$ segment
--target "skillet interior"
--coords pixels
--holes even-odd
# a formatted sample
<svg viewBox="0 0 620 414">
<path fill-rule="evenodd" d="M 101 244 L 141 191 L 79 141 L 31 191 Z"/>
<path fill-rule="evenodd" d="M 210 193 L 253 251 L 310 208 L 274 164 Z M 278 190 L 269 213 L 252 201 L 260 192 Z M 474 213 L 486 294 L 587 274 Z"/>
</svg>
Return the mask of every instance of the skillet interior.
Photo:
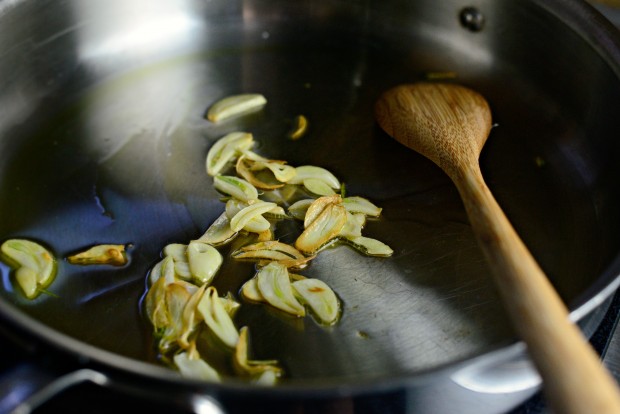
<svg viewBox="0 0 620 414">
<path fill-rule="evenodd" d="M 131 243 L 131 264 L 124 268 L 76 267 L 61 261 L 51 293 L 28 302 L 16 291 L 8 267 L 2 267 L 3 300 L 55 329 L 87 343 L 138 360 L 155 362 L 149 327 L 139 311 L 147 273 L 166 243 L 186 242 L 200 235 L 224 208 L 204 171 L 204 159 L 210 144 L 227 132 L 239 129 L 254 132 L 261 153 L 292 163 L 326 166 L 346 183 L 348 194 L 365 196 L 384 208 L 382 220 L 368 223 L 366 234 L 386 242 L 396 250 L 392 259 L 366 258 L 343 246 L 323 252 L 303 275 L 322 278 L 339 294 L 345 306 L 341 323 L 330 330 L 319 327 L 310 319 L 294 321 L 259 306 L 245 305 L 236 318 L 237 326 L 250 325 L 256 356 L 281 360 L 294 381 L 298 379 L 353 379 L 396 376 L 426 370 L 503 346 L 515 341 L 454 187 L 436 166 L 382 134 L 372 119 L 372 105 L 380 93 L 394 84 L 422 80 L 428 72 L 453 71 L 460 82 L 480 90 L 489 100 L 497 123 L 481 157 L 483 173 L 501 205 L 564 299 L 575 309 L 594 295 L 619 248 L 617 175 L 618 80 L 606 62 L 576 34 L 536 5 L 504 2 L 483 5 L 489 22 L 481 33 L 466 32 L 458 22 L 459 1 L 431 8 L 432 2 L 262 2 L 157 3 L 111 1 L 88 7 L 80 3 L 22 2 L 7 12 L 8 20 L 30 15 L 29 25 L 2 25 L 1 41 L 22 40 L 0 57 L 1 99 L 12 108 L 1 116 L 0 169 L 0 234 L 2 238 L 25 237 L 42 241 L 60 257 L 96 243 Z M 238 92 L 263 92 L 270 102 L 262 114 L 215 126 L 202 119 L 205 109 L 218 98 Z M 253 265 L 228 263 L 216 280 L 217 290 L 236 293 L 243 281 L 253 275 Z M 293 142 L 284 138 L 293 117 L 302 113 L 310 119 L 311 131 L 302 140 Z"/>
</svg>

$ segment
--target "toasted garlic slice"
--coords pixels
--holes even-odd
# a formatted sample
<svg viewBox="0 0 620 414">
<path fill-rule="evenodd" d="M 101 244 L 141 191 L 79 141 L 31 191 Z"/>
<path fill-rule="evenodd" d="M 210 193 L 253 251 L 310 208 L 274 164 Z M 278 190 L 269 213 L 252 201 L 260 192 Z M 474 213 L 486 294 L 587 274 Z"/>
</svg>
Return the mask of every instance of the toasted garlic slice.
<svg viewBox="0 0 620 414">
<path fill-rule="evenodd" d="M 217 246 L 225 244 L 231 241 L 238 233 L 232 230 L 230 226 L 230 220 L 225 211 L 209 226 L 209 227 L 202 236 L 197 239 L 197 241 L 208 243 L 214 246 Z"/>
<path fill-rule="evenodd" d="M 206 290 L 197 307 L 198 311 L 201 313 L 206 324 L 213 333 L 226 345 L 231 348 L 235 348 L 239 336 L 234 324 L 223 303 L 218 296 L 217 290 L 213 286 L 209 286 Z"/>
<path fill-rule="evenodd" d="M 308 122 L 307 118 L 303 115 L 299 115 L 294 118 L 293 123 L 293 127 L 287 136 L 292 140 L 296 140 L 302 137 L 306 133 L 308 126 Z"/>
<path fill-rule="evenodd" d="M 324 182 L 331 188 L 336 190 L 340 188 L 340 182 L 332 173 L 325 169 L 321 167 L 307 165 L 303 166 L 296 167 L 296 175 L 288 183 L 295 184 L 303 184 L 304 181 L 308 179 L 317 179 Z"/>
<path fill-rule="evenodd" d="M 165 286 L 165 307 L 169 318 L 168 325 L 164 327 L 163 333 L 160 339 L 159 346 L 160 350 L 164 351 L 168 350 L 175 345 L 183 332 L 183 312 L 186 305 L 192 296 L 193 290 L 188 289 L 188 283 L 178 281 L 169 284 Z"/>
<path fill-rule="evenodd" d="M 271 240 L 256 243 L 244 246 L 238 249 L 231 254 L 233 258 L 241 260 L 258 260 L 261 267 L 272 261 L 276 261 L 288 268 L 297 268 L 304 267 L 314 256 L 307 257 L 294 247 L 290 245 L 277 241 Z"/>
<path fill-rule="evenodd" d="M 375 239 L 362 236 L 357 237 L 347 238 L 346 237 L 345 241 L 361 252 L 367 255 L 372 256 L 380 256 L 387 257 L 393 255 L 393 250 L 389 246 L 384 243 L 380 241 Z"/>
<path fill-rule="evenodd" d="M 235 198 L 242 201 L 258 200 L 258 191 L 254 186 L 245 180 L 234 176 L 226 176 L 218 175 L 214 177 L 214 187 L 218 190 Z"/>
<path fill-rule="evenodd" d="M 378 217 L 381 213 L 382 209 L 363 197 L 355 196 L 342 198 L 343 204 L 347 210 L 352 213 L 362 213 L 368 216 L 374 217 Z"/>
<path fill-rule="evenodd" d="M 192 279 L 199 284 L 210 284 L 223 262 L 223 258 L 217 249 L 207 243 L 195 240 L 190 242 L 187 248 L 187 256 Z"/>
<path fill-rule="evenodd" d="M 307 304 L 322 323 L 329 325 L 334 324 L 338 319 L 340 312 L 340 304 L 338 298 L 330 287 L 325 283 L 318 279 L 308 278 L 296 281 L 291 284 L 297 295 L 301 298 L 303 303 Z"/>
<path fill-rule="evenodd" d="M 182 352 L 173 356 L 173 362 L 183 377 L 214 382 L 220 382 L 220 377 L 218 372 L 205 361 L 199 357 L 191 357 L 188 352 Z"/>
<path fill-rule="evenodd" d="M 333 195 L 331 196 L 326 196 L 320 197 L 315 200 L 311 203 L 307 209 L 306 214 L 304 218 L 304 228 L 307 228 L 311 223 L 317 219 L 320 214 L 324 211 L 326 207 L 332 204 L 341 204 L 342 200 L 339 195 Z"/>
<path fill-rule="evenodd" d="M 286 266 L 276 262 L 272 262 L 260 269 L 257 275 L 257 283 L 259 291 L 262 297 L 272 306 L 290 314 L 301 317 L 305 316 L 305 309 L 297 300 L 294 295 Z"/>
<path fill-rule="evenodd" d="M 267 175 L 263 174 L 265 169 L 257 170 L 252 167 L 256 164 L 243 156 L 237 160 L 236 167 L 236 172 L 251 184 L 257 188 L 268 190 L 273 190 L 281 187 L 285 185 L 285 183 L 279 181 L 271 174 Z M 258 175 L 257 171 L 262 173 Z"/>
<path fill-rule="evenodd" d="M 294 218 L 300 220 L 304 220 L 307 210 L 311 204 L 316 200 L 312 199 L 303 199 L 298 201 L 297 201 L 288 207 L 288 213 Z"/>
<path fill-rule="evenodd" d="M 55 275 L 56 261 L 52 254 L 43 246 L 30 240 L 20 239 L 11 239 L 4 242 L 0 247 L 1 252 L 16 269 L 15 277 L 18 284 L 28 299 L 34 299 L 39 293 L 43 289 L 51 283 Z"/>
<path fill-rule="evenodd" d="M 259 188 L 271 190 L 282 187 L 287 182 L 293 178 L 296 174 L 296 168 L 286 164 L 286 161 L 267 159 L 251 151 L 246 151 L 239 158 L 236 165 L 237 173 L 254 185 Z"/>
<path fill-rule="evenodd" d="M 254 143 L 253 136 L 252 134 L 244 132 L 232 132 L 217 140 L 209 150 L 206 159 L 206 167 L 207 173 L 211 176 L 218 175 L 228 163 L 232 162 L 241 152 L 252 147 Z"/>
<path fill-rule="evenodd" d="M 232 253 L 231 256 L 237 259 L 265 259 L 278 260 L 301 259 L 306 257 L 298 250 L 292 246 L 278 241 L 267 241 L 265 242 L 259 242 L 244 246 Z"/>
<path fill-rule="evenodd" d="M 258 201 L 244 208 L 233 216 L 230 223 L 232 231 L 240 231 L 254 219 L 261 218 L 267 223 L 266 228 L 263 228 L 257 232 L 268 230 L 270 226 L 269 222 L 261 216 L 278 206 L 275 203 Z M 256 232 L 256 229 L 250 231 Z"/>
<path fill-rule="evenodd" d="M 236 372 L 242 376 L 248 376 L 254 378 L 260 378 L 264 373 L 268 371 L 273 373 L 274 379 L 282 375 L 282 369 L 278 366 L 278 362 L 275 360 L 249 360 L 249 338 L 248 327 L 245 326 L 240 329 L 239 336 L 239 340 L 237 343 L 233 357 L 233 365 Z"/>
<path fill-rule="evenodd" d="M 115 266 L 122 266 L 128 263 L 128 259 L 125 250 L 125 245 L 111 244 L 103 244 L 94 246 L 84 251 L 67 257 L 67 261 L 72 264 L 86 265 L 109 264 Z"/>
<path fill-rule="evenodd" d="M 243 297 L 249 300 L 256 302 L 266 302 L 259 290 L 258 287 L 257 277 L 253 277 L 244 283 L 241 288 L 241 293 Z"/>
<path fill-rule="evenodd" d="M 178 339 L 178 343 L 183 349 L 188 349 L 191 345 L 188 339 L 197 326 L 202 320 L 202 316 L 197 310 L 197 306 L 201 299 L 206 289 L 207 285 L 203 285 L 195 292 L 191 296 L 188 300 L 183 310 L 182 319 L 182 328 Z"/>
<path fill-rule="evenodd" d="M 168 326 L 170 322 L 170 317 L 167 309 L 165 296 L 167 283 L 165 278 L 159 278 L 151 286 L 145 298 L 145 310 L 148 318 L 153 325 L 155 332 L 160 332 Z"/>
<path fill-rule="evenodd" d="M 347 220 L 346 209 L 340 205 L 334 204 L 329 204 L 321 213 L 302 233 L 297 239 L 295 243 L 296 248 L 305 254 L 313 254 L 315 253 L 338 235 L 344 226 Z"/>
<path fill-rule="evenodd" d="M 216 123 L 234 117 L 256 111 L 262 108 L 267 102 L 266 98 L 261 94 L 240 94 L 226 97 L 214 103 L 209 109 L 207 113 L 207 119 L 212 122 Z"/>
</svg>

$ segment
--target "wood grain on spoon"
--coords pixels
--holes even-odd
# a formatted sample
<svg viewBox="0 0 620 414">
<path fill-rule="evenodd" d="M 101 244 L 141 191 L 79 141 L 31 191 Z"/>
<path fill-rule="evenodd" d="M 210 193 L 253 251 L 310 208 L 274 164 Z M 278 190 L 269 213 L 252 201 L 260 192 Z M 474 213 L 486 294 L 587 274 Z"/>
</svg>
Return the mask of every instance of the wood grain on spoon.
<svg viewBox="0 0 620 414">
<path fill-rule="evenodd" d="M 517 333 L 528 346 L 528 351 L 542 378 L 545 395 L 550 405 L 556 413 L 584 414 L 588 413 L 620 413 L 620 395 L 616 381 L 603 366 L 599 358 L 577 326 L 570 321 L 567 308 L 500 208 L 483 179 L 479 164 L 479 156 L 491 129 L 491 112 L 485 98 L 468 88 L 452 84 L 418 83 L 398 86 L 384 93 L 376 103 L 375 116 L 380 126 L 391 136 L 403 144 L 427 157 L 441 167 L 454 182 L 460 194 L 475 234 L 491 266 L 500 295 Z"/>
</svg>

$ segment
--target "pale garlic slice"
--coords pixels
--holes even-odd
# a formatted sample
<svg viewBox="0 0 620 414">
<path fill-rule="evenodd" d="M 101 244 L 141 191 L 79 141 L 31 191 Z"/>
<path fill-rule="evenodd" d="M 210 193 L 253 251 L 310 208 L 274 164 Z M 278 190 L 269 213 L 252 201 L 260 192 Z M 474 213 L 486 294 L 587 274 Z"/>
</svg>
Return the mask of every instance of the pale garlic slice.
<svg viewBox="0 0 620 414">
<path fill-rule="evenodd" d="M 316 166 L 307 165 L 303 166 L 295 167 L 296 175 L 288 183 L 295 184 L 303 184 L 304 180 L 311 179 L 316 179 L 320 180 L 324 182 L 331 188 L 335 190 L 340 188 L 341 185 L 340 182 L 331 172 L 324 168 Z"/>
<path fill-rule="evenodd" d="M 165 279 L 165 283 L 172 283 L 176 278 L 176 274 L 175 263 L 173 257 L 169 256 L 165 256 L 162 260 L 155 264 L 151 270 L 149 276 L 150 284 L 152 285 L 158 281 L 161 278 Z"/>
<path fill-rule="evenodd" d="M 302 183 L 305 188 L 312 193 L 321 196 L 327 196 L 332 195 L 337 193 L 330 187 L 328 183 L 320 179 L 316 178 L 306 178 Z"/>
<path fill-rule="evenodd" d="M 337 322 L 340 314 L 340 302 L 332 289 L 324 282 L 318 279 L 306 278 L 305 279 L 294 281 L 292 286 L 297 296 L 300 297 L 302 302 L 310 307 L 321 323 L 328 325 L 332 325 Z"/>
<path fill-rule="evenodd" d="M 227 164 L 231 162 L 243 151 L 252 147 L 254 143 L 253 136 L 252 134 L 245 132 L 232 132 L 217 140 L 208 151 L 206 159 L 206 168 L 207 172 L 210 176 L 214 176 L 220 174 Z"/>
<path fill-rule="evenodd" d="M 84 251 L 68 256 L 67 261 L 72 264 L 83 265 L 102 265 L 107 264 L 115 266 L 122 266 L 128 264 L 128 259 L 124 244 L 103 244 L 99 245 L 93 246 Z"/>
<path fill-rule="evenodd" d="M 314 201 L 314 199 L 303 199 L 295 202 L 288 207 L 288 211 L 289 215 L 296 219 L 300 220 L 304 220 L 307 211 L 309 207 Z"/>
<path fill-rule="evenodd" d="M 213 382 L 220 382 L 220 376 L 218 372 L 199 356 L 197 352 L 182 352 L 173 356 L 173 361 L 182 376 L 188 378 Z"/>
<path fill-rule="evenodd" d="M 258 191 L 254 186 L 245 180 L 234 176 L 218 175 L 214 177 L 214 187 L 221 192 L 242 201 L 250 201 L 258 199 Z"/>
<path fill-rule="evenodd" d="M 253 360 L 249 359 L 249 330 L 247 326 L 240 328 L 239 339 L 237 343 L 233 357 L 233 365 L 235 370 L 238 375 L 258 379 L 262 378 L 261 382 L 265 385 L 272 385 L 278 377 L 282 375 L 283 371 L 278 365 L 277 360 Z M 262 377 L 267 372 L 271 372 L 273 376 L 267 377 Z"/>
<path fill-rule="evenodd" d="M 353 214 L 347 211 L 347 220 L 344 226 L 339 233 L 338 236 L 346 238 L 352 238 L 362 236 L 362 231 L 366 220 L 366 216 L 362 213 L 357 213 Z"/>
<path fill-rule="evenodd" d="M 367 216 L 376 217 L 380 216 L 382 209 L 371 202 L 367 199 L 362 197 L 356 196 L 351 196 L 343 198 L 343 204 L 348 212 L 355 213 L 362 213 Z"/>
<path fill-rule="evenodd" d="M 246 94 L 241 94 L 228 96 L 217 101 L 207 110 L 207 119 L 212 122 L 216 123 L 224 120 L 260 110 L 260 109 L 266 105 L 267 101 L 264 95 L 256 93 L 248 93 Z"/>
<path fill-rule="evenodd" d="M 260 201 L 258 201 L 244 208 L 232 217 L 230 224 L 232 231 L 239 231 L 250 225 L 253 220 L 259 220 L 259 223 L 267 223 L 260 227 L 252 227 L 245 229 L 254 232 L 261 232 L 270 228 L 270 224 L 262 215 L 277 207 L 275 203 Z"/>
<path fill-rule="evenodd" d="M 174 265 L 174 270 L 175 278 L 179 278 L 186 281 L 190 280 L 192 276 L 189 266 L 187 255 L 187 245 L 179 243 L 172 243 L 164 246 L 163 253 L 164 257 L 169 257 L 173 259 Z"/>
<path fill-rule="evenodd" d="M 376 256 L 387 257 L 393 255 L 393 250 L 386 244 L 376 239 L 362 236 L 357 237 L 350 237 L 344 239 L 346 242 L 364 254 L 371 256 Z"/>
<path fill-rule="evenodd" d="M 337 204 L 329 204 L 312 223 L 310 223 L 296 240 L 295 246 L 298 250 L 307 255 L 314 254 L 319 250 L 335 239 L 346 223 L 347 219 L 346 209 L 342 206 Z"/>
<path fill-rule="evenodd" d="M 217 290 L 213 286 L 209 286 L 206 290 L 199 303 L 197 308 L 212 333 L 220 339 L 222 343 L 231 348 L 235 347 L 239 337 L 238 332 L 234 324 L 223 303 L 218 296 Z"/>
<path fill-rule="evenodd" d="M 43 246 L 35 242 L 24 239 L 9 239 L 0 246 L 1 253 L 7 258 L 10 265 L 16 268 L 15 276 L 17 283 L 28 299 L 33 299 L 54 280 L 56 269 L 56 261 L 53 255 Z"/>
<path fill-rule="evenodd" d="M 211 282 L 223 263 L 223 257 L 217 249 L 207 243 L 195 240 L 190 242 L 187 248 L 187 256 L 191 278 L 198 284 L 209 284 Z"/>
<path fill-rule="evenodd" d="M 295 297 L 291 285 L 287 268 L 283 265 L 276 262 L 272 262 L 267 265 L 258 271 L 257 278 L 257 283 L 260 294 L 270 305 L 287 313 L 301 317 L 305 316 L 305 308 L 298 301 Z"/>
<path fill-rule="evenodd" d="M 230 220 L 226 212 L 223 212 L 207 229 L 202 236 L 197 239 L 197 241 L 208 243 L 214 246 L 218 246 L 223 245 L 229 242 L 237 236 L 238 232 L 233 231 L 230 226 Z"/>
</svg>

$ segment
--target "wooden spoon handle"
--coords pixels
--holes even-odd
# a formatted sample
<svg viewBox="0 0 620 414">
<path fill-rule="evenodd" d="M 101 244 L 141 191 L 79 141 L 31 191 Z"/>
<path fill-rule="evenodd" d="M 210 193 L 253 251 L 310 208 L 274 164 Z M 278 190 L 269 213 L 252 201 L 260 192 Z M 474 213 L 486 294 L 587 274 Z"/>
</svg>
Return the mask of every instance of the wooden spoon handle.
<svg viewBox="0 0 620 414">
<path fill-rule="evenodd" d="M 496 283 L 515 328 L 521 339 L 527 344 L 529 353 L 543 380 L 545 395 L 554 412 L 575 414 L 596 413 L 620 413 L 620 398 L 616 381 L 603 366 L 599 357 L 589 344 L 578 327 L 569 320 L 568 311 L 561 299 L 541 269 L 515 231 L 484 182 L 478 165 L 452 177 L 460 193 L 473 228 L 496 277 Z"/>
</svg>

